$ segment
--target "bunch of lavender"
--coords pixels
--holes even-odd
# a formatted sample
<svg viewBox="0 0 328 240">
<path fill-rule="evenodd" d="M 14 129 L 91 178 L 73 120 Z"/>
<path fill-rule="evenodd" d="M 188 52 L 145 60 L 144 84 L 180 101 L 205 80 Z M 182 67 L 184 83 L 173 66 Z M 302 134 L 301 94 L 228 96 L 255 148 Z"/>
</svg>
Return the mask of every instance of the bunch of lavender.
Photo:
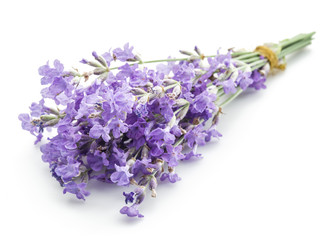
<svg viewBox="0 0 328 240">
<path fill-rule="evenodd" d="M 43 161 L 48 163 L 53 176 L 63 188 L 64 193 L 68 192 L 83 200 L 90 194 L 86 189 L 88 182 L 92 179 L 120 186 L 135 185 L 135 191 L 128 193 L 123 192 L 126 205 L 119 211 L 130 217 L 143 217 L 138 208 L 143 201 L 148 188 L 152 197 L 156 197 L 156 189 L 159 181 L 167 181 L 174 183 L 181 179 L 174 170 L 179 161 L 202 157 L 197 152 L 197 147 L 203 145 L 212 139 L 222 137 L 216 129 L 222 108 L 241 93 L 249 88 L 264 89 L 267 73 L 275 68 L 283 69 L 285 56 L 310 44 L 314 33 L 299 35 L 291 39 L 282 41 L 278 44 L 268 44 L 258 47 L 252 52 L 230 50 L 225 53 L 218 52 L 212 56 L 205 56 L 196 46 L 193 52 L 179 51 L 187 57 L 176 59 L 169 59 L 150 61 L 142 61 L 139 56 L 133 53 L 133 48 L 126 44 L 123 49 L 118 48 L 100 55 L 95 52 L 92 53 L 94 60 L 81 59 L 81 63 L 91 66 L 90 71 L 81 73 L 76 69 L 67 72 L 59 61 L 55 60 L 52 67 L 49 63 L 39 68 L 39 73 L 42 77 L 40 83 L 46 87 L 41 90 L 42 99 L 30 106 L 30 114 L 25 113 L 19 115 L 23 128 L 36 136 L 35 144 L 41 141 L 45 129 L 56 128 L 57 134 L 40 147 Z M 160 62 L 155 70 L 146 68 L 143 64 Z"/>
</svg>

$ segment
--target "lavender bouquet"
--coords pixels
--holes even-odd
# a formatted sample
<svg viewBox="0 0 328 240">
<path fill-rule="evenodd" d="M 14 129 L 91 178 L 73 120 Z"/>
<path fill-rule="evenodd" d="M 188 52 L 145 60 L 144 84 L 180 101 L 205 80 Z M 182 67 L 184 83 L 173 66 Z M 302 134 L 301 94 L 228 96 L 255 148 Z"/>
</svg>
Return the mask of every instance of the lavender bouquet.
<svg viewBox="0 0 328 240">
<path fill-rule="evenodd" d="M 276 44 L 265 44 L 250 52 L 231 49 L 223 53 L 219 50 L 215 55 L 205 56 L 196 46 L 194 52 L 180 51 L 185 57 L 177 59 L 173 58 L 143 62 L 140 57 L 133 53 L 133 48 L 126 44 L 123 49 L 117 48 L 100 55 L 93 51 L 93 60 L 82 59 L 81 63 L 89 66 L 91 71 L 81 72 L 77 69 L 65 70 L 63 65 L 56 59 L 52 66 L 48 63 L 38 69 L 41 77 L 41 84 L 45 86 L 41 91 L 42 99 L 37 103 L 31 103 L 30 114 L 20 114 L 19 119 L 22 123 L 22 128 L 36 136 L 35 144 L 41 141 L 45 130 L 56 128 L 56 134 L 47 138 L 47 142 L 41 145 L 42 160 L 48 163 L 53 176 L 63 188 L 63 192 L 75 194 L 77 198 L 85 200 L 89 193 L 86 189 L 88 182 L 93 179 L 120 186 L 136 185 L 133 192 L 123 192 L 126 205 L 119 211 L 130 217 L 143 217 L 138 208 L 143 201 L 148 190 L 152 197 L 156 197 L 156 189 L 159 181 L 167 181 L 174 183 L 181 179 L 174 169 L 180 162 L 202 157 L 197 151 L 197 147 L 205 144 L 213 138 L 218 138 L 222 136 L 216 129 L 222 108 L 243 92 L 251 88 L 258 90 L 264 89 L 267 75 L 276 69 L 285 69 L 285 56 L 311 44 L 313 33 L 299 35 L 293 38 L 284 40 Z M 144 67 L 149 63 L 159 63 L 155 70 Z"/>
</svg>

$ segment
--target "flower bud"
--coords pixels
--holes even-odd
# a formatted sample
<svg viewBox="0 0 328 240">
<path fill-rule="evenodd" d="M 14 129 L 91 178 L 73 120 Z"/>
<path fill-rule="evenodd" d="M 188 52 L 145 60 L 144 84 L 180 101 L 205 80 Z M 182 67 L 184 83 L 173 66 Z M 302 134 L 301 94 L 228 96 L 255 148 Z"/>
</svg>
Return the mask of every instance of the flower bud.
<svg viewBox="0 0 328 240">
<path fill-rule="evenodd" d="M 190 61 L 194 60 L 198 60 L 201 58 L 198 56 L 193 55 L 189 57 L 188 60 Z"/>
<path fill-rule="evenodd" d="M 145 196 L 145 187 L 143 186 L 138 187 L 135 191 L 134 191 L 136 195 L 136 203 L 139 204 L 144 200 Z"/>
<path fill-rule="evenodd" d="M 154 86 L 156 87 L 152 87 L 154 88 L 152 89 L 154 94 L 159 95 L 157 96 L 162 95 L 163 97 L 164 90 L 162 86 Z"/>
<path fill-rule="evenodd" d="M 185 106 L 190 103 L 185 99 L 181 98 L 180 99 L 176 99 L 175 102 L 174 106 L 177 107 Z"/>
<path fill-rule="evenodd" d="M 149 188 L 150 190 L 155 189 L 157 188 L 158 182 L 157 184 L 157 179 L 155 177 L 151 177 L 149 184 Z"/>
<path fill-rule="evenodd" d="M 139 186 L 143 186 L 147 184 L 148 180 L 145 176 L 141 178 L 138 183 Z"/>
<path fill-rule="evenodd" d="M 137 95 L 142 95 L 147 93 L 144 89 L 140 88 L 134 88 L 130 91 L 134 94 Z"/>
<path fill-rule="evenodd" d="M 149 156 L 149 147 L 146 145 L 145 144 L 142 148 L 141 153 L 141 158 L 143 159 L 144 158 L 148 158 Z"/>
<path fill-rule="evenodd" d="M 187 133 L 188 132 L 184 129 L 180 127 L 178 128 L 182 131 L 181 132 L 183 135 Z"/>
<path fill-rule="evenodd" d="M 194 48 L 194 50 L 200 57 L 202 54 L 200 50 L 196 45 Z"/>
<path fill-rule="evenodd" d="M 138 60 L 135 58 L 130 58 L 125 60 L 128 62 L 136 62 Z"/>
<path fill-rule="evenodd" d="M 136 159 L 132 158 L 128 160 L 126 164 L 128 166 L 130 167 L 128 168 L 131 168 L 135 162 L 135 160 Z"/>
<path fill-rule="evenodd" d="M 169 128 L 171 128 L 175 125 L 176 121 L 176 117 L 174 114 L 173 116 L 168 124 Z"/>
<path fill-rule="evenodd" d="M 100 75 L 106 72 L 107 70 L 101 67 L 98 67 L 94 69 L 93 72 L 95 75 Z"/>
<path fill-rule="evenodd" d="M 158 166 L 158 170 L 156 174 L 155 173 L 155 177 L 157 177 L 164 171 L 164 167 L 163 164 L 164 166 L 164 161 L 161 159 L 156 159 L 156 165 Z"/>
<path fill-rule="evenodd" d="M 172 92 L 177 98 L 180 94 L 181 92 L 181 85 L 177 85 L 176 88 L 175 86 Z"/>
<path fill-rule="evenodd" d="M 43 115 L 39 117 L 41 118 L 40 119 L 44 122 L 48 122 L 49 121 L 57 118 L 57 116 L 49 115 Z"/>
<path fill-rule="evenodd" d="M 231 75 L 230 79 L 231 78 L 234 82 L 236 80 L 239 74 L 238 71 L 234 71 Z"/>
<path fill-rule="evenodd" d="M 135 185 L 137 186 L 138 184 L 134 178 L 131 178 L 130 180 L 130 184 Z"/>
<path fill-rule="evenodd" d="M 153 93 L 151 95 L 150 93 L 149 100 L 155 99 L 153 98 L 160 98 L 164 96 L 164 88 L 161 86 L 156 86 L 152 88 Z"/>
<path fill-rule="evenodd" d="M 46 112 L 56 115 L 59 115 L 60 114 L 58 110 L 53 108 L 47 107 L 46 110 Z"/>
<path fill-rule="evenodd" d="M 155 189 L 152 189 L 151 192 L 151 197 L 156 198 L 157 194 Z"/>
<path fill-rule="evenodd" d="M 211 86 L 210 86 L 207 88 L 208 92 L 213 94 L 217 94 L 218 88 L 217 90 L 217 86 L 213 85 Z"/>
<path fill-rule="evenodd" d="M 173 85 L 179 83 L 175 80 L 171 79 L 165 79 L 163 82 L 163 86 L 168 86 Z"/>
<path fill-rule="evenodd" d="M 152 193 L 151 192 L 151 196 L 155 198 L 157 196 L 156 189 L 158 184 L 157 182 L 157 178 L 153 176 L 150 180 L 149 185 L 149 189 L 150 189 Z"/>
<path fill-rule="evenodd" d="M 45 125 L 47 127 L 56 125 L 59 121 L 59 118 L 55 118 L 57 119 L 53 119 L 46 122 Z"/>
<path fill-rule="evenodd" d="M 194 54 L 188 51 L 183 50 L 179 50 L 180 53 L 186 55 L 190 56 Z"/>
<path fill-rule="evenodd" d="M 148 82 L 143 86 L 147 87 L 151 87 L 149 88 L 153 87 L 153 83 L 149 82 Z"/>
<path fill-rule="evenodd" d="M 108 66 L 106 61 L 103 57 L 98 55 L 94 50 L 92 53 L 92 54 L 97 61 L 103 66 L 107 68 Z"/>
<path fill-rule="evenodd" d="M 100 67 L 102 66 L 98 63 L 93 61 L 88 61 L 86 60 L 84 59 L 80 62 L 84 63 L 86 61 L 86 64 L 90 65 L 88 66 L 96 67 Z"/>
<path fill-rule="evenodd" d="M 107 71 L 103 73 L 97 78 L 102 81 L 102 82 L 106 80 L 108 76 L 108 72 Z"/>
<path fill-rule="evenodd" d="M 147 103 L 149 99 L 149 94 L 145 94 L 147 95 L 142 96 L 138 101 L 139 104 L 143 105 Z"/>
<path fill-rule="evenodd" d="M 188 113 L 190 104 L 186 105 L 186 106 L 182 108 L 183 109 L 179 111 L 177 115 L 176 114 L 177 119 L 183 119 L 186 115 Z"/>
</svg>

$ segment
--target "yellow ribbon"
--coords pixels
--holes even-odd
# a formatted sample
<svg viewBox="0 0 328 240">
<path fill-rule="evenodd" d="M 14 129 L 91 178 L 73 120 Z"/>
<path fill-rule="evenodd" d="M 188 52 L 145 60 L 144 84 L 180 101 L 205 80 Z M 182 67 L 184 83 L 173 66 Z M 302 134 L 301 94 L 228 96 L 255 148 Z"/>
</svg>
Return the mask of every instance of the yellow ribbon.
<svg viewBox="0 0 328 240">
<path fill-rule="evenodd" d="M 263 46 L 257 46 L 254 52 L 258 52 L 264 57 L 268 59 L 270 66 L 270 70 L 276 69 L 285 70 L 286 66 L 286 64 L 285 63 L 281 64 L 280 65 L 279 60 L 275 52 L 270 49 L 269 47 Z"/>
</svg>

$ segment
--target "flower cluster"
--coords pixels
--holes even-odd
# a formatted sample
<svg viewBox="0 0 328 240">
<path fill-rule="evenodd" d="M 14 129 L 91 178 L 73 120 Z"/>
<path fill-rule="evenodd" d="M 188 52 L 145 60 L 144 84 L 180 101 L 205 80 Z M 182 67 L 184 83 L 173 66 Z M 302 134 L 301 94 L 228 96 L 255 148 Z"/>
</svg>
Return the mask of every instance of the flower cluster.
<svg viewBox="0 0 328 240">
<path fill-rule="evenodd" d="M 264 84 L 269 67 L 267 60 L 258 55 L 253 65 L 242 59 L 244 53 L 229 51 L 223 54 L 218 52 L 213 56 L 205 57 L 196 46 L 195 53 L 180 51 L 187 56 L 184 60 L 167 59 L 166 63 L 158 64 L 155 70 L 144 67 L 140 57 L 133 53 L 133 48 L 126 44 L 123 49 L 118 48 L 100 55 L 93 51 L 93 60 L 82 59 L 81 63 L 89 66 L 92 70 L 82 73 L 75 69 L 68 72 L 59 61 L 55 60 L 52 67 L 49 63 L 39 68 L 41 83 L 44 87 L 41 92 L 42 98 L 38 103 L 32 103 L 29 114 L 19 114 L 23 128 L 36 136 L 36 143 L 41 141 L 45 129 L 56 128 L 56 135 L 50 138 L 40 147 L 43 161 L 48 163 L 53 177 L 61 184 L 64 193 L 68 192 L 83 200 L 90 194 L 86 189 L 88 182 L 93 179 L 120 186 L 135 185 L 135 191 L 128 193 L 123 193 L 126 205 L 119 211 L 130 217 L 144 217 L 138 210 L 149 188 L 152 197 L 156 197 L 156 189 L 159 181 L 167 181 L 174 183 L 181 179 L 174 170 L 180 161 L 201 157 L 196 148 L 221 135 L 216 129 L 222 106 L 248 88 L 260 89 L 265 88 Z M 112 67 L 114 63 L 120 67 Z"/>
</svg>

